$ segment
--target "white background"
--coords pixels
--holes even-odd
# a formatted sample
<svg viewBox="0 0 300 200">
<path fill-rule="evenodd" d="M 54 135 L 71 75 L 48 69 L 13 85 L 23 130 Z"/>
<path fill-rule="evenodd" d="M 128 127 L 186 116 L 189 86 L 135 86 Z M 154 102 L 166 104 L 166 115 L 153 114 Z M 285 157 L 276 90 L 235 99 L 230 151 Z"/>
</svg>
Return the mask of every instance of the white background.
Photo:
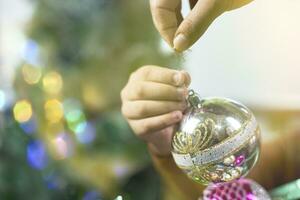
<svg viewBox="0 0 300 200">
<path fill-rule="evenodd" d="M 202 38 L 192 47 L 190 52 L 186 53 L 186 61 L 184 66 L 190 73 L 192 77 L 192 87 L 204 96 L 224 96 L 238 100 L 252 107 L 267 109 L 300 109 L 300 0 L 257 0 L 243 8 L 226 13 L 217 19 Z"/>
</svg>

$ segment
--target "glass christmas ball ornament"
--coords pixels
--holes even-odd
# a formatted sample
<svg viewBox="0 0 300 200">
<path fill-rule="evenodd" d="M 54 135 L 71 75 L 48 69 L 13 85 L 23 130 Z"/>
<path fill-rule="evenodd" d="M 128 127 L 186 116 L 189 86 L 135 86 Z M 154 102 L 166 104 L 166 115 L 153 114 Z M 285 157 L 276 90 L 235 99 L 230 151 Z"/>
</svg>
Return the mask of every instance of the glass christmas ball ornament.
<svg viewBox="0 0 300 200">
<path fill-rule="evenodd" d="M 192 90 L 190 90 L 188 98 L 189 107 L 172 139 L 172 155 L 177 165 L 192 179 L 202 184 L 228 182 L 244 176 L 248 173 L 255 164 L 258 158 L 260 149 L 260 129 L 254 116 L 248 108 L 241 104 L 229 99 L 223 98 L 201 98 Z"/>
</svg>

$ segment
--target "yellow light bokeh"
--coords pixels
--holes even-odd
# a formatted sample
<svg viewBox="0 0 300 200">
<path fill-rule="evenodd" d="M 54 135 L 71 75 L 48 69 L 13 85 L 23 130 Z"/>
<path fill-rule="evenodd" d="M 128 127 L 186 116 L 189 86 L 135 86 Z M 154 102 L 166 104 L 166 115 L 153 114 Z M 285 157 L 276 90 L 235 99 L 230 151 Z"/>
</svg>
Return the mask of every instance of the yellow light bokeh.
<svg viewBox="0 0 300 200">
<path fill-rule="evenodd" d="M 56 123 L 47 123 L 45 130 L 45 132 L 47 135 L 48 136 L 54 136 L 65 131 L 65 129 L 64 125 L 62 121 L 60 121 Z"/>
<path fill-rule="evenodd" d="M 26 100 L 21 100 L 16 103 L 13 109 L 14 116 L 15 120 L 19 122 L 19 123 L 23 123 L 28 121 L 32 116 L 32 107 L 30 103 Z"/>
<path fill-rule="evenodd" d="M 41 77 L 42 73 L 40 68 L 32 66 L 33 65 L 26 64 L 24 66 L 23 64 L 22 71 L 23 77 L 26 82 L 31 85 L 34 84 L 38 83 Z"/>
<path fill-rule="evenodd" d="M 101 88 L 95 86 L 95 84 L 91 83 L 83 83 L 83 88 L 82 92 L 83 100 L 88 109 L 100 111 L 104 109 L 107 103 L 106 100 L 106 98 L 103 91 L 102 92 Z"/>
<path fill-rule="evenodd" d="M 60 121 L 63 117 L 64 114 L 63 109 L 62 103 L 56 99 L 52 99 L 47 101 L 44 106 L 45 112 L 45 116 L 47 120 L 51 123 L 56 123 Z"/>
<path fill-rule="evenodd" d="M 45 91 L 46 92 L 50 94 L 58 94 L 61 90 L 63 85 L 63 81 L 61 75 L 59 73 L 55 72 L 49 72 L 48 75 L 47 73 L 43 79 L 43 87 Z"/>
</svg>

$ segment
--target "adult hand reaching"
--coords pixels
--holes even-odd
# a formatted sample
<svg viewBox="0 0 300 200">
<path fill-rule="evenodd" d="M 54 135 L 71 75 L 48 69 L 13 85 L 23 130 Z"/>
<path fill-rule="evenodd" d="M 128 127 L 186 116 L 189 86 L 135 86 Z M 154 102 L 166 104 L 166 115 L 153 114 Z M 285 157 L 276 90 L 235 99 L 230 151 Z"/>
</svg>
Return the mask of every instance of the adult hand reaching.
<svg viewBox="0 0 300 200">
<path fill-rule="evenodd" d="M 181 0 L 150 0 L 150 3 L 152 16 L 155 26 L 165 41 L 172 47 L 177 51 L 183 51 L 190 47 L 194 43 L 202 36 L 212 22 L 219 16 L 224 12 L 238 8 L 251 2 L 253 0 L 189 0 L 191 11 L 184 20 L 181 14 Z"/>
</svg>

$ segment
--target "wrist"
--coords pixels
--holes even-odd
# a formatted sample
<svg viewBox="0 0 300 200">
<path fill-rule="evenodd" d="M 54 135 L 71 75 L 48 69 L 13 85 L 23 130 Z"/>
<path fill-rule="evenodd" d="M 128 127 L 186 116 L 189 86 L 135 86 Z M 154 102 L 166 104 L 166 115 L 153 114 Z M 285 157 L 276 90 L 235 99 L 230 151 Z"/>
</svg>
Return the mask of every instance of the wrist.
<svg viewBox="0 0 300 200">
<path fill-rule="evenodd" d="M 152 143 L 148 143 L 148 145 L 147 143 L 148 149 L 151 155 L 157 157 L 166 158 L 171 156 L 171 152 L 169 147 L 165 147 L 161 148 L 160 146 L 160 148 L 156 145 Z"/>
</svg>

